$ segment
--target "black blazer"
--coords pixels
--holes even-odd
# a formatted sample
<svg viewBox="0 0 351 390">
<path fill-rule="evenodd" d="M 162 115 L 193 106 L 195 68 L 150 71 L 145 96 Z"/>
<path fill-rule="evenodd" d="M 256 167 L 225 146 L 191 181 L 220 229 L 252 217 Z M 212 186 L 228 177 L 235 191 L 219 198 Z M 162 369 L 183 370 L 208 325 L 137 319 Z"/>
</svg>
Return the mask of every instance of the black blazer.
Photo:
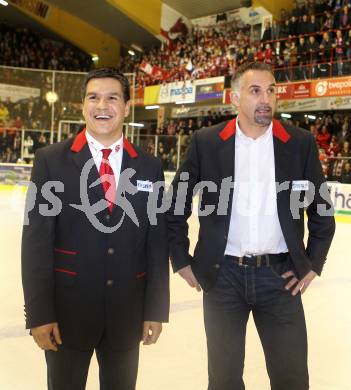
<svg viewBox="0 0 351 390">
<path fill-rule="evenodd" d="M 69 140 L 40 149 L 36 153 L 31 180 L 38 188 L 37 198 L 33 209 L 29 214 L 29 224 L 24 226 L 22 244 L 22 271 L 27 329 L 58 321 L 64 345 L 74 349 L 85 350 L 95 348 L 104 331 L 113 350 L 129 349 L 138 344 L 141 338 L 142 322 L 146 320 L 164 322 L 168 321 L 169 309 L 169 270 L 166 220 L 164 215 L 158 214 L 157 225 L 150 224 L 147 213 L 148 192 L 138 191 L 134 195 L 126 193 L 125 197 L 132 205 L 139 222 L 138 228 L 126 214 L 119 229 L 112 233 L 104 233 L 94 228 L 84 213 L 71 205 L 81 204 L 80 191 L 80 178 L 84 164 L 92 158 L 83 130 L 74 140 Z M 137 180 L 153 182 L 165 180 L 160 161 L 134 147 L 125 138 L 121 172 L 131 167 L 137 172 L 130 180 L 136 186 Z M 62 203 L 62 209 L 58 216 L 44 217 L 39 212 L 39 204 L 50 205 L 40 192 L 42 187 L 49 179 L 64 182 L 64 192 L 54 192 Z M 89 185 L 100 177 L 94 163 L 88 178 L 88 197 L 91 205 L 105 198 L 101 184 L 89 189 Z M 116 226 L 121 220 L 123 212 L 119 206 L 115 206 L 110 216 L 108 207 L 96 214 L 99 222 L 110 227 Z M 29 190 L 27 198 L 28 207 L 30 203 Z"/>
<path fill-rule="evenodd" d="M 194 273 L 205 292 L 210 289 L 216 281 L 217 273 L 226 248 L 232 205 L 232 189 L 229 195 L 228 207 L 217 216 L 218 207 L 210 216 L 199 217 L 200 227 L 198 240 L 193 257 L 189 254 L 189 245 L 187 220 L 191 213 L 193 189 L 199 181 L 213 181 L 217 186 L 217 192 L 204 190 L 202 196 L 202 210 L 207 205 L 218 205 L 222 180 L 226 178 L 234 179 L 234 163 L 236 119 L 225 124 L 221 124 L 195 132 L 184 162 L 173 180 L 173 193 L 171 206 L 167 214 L 171 258 L 174 271 L 191 264 Z M 283 125 L 274 119 L 273 128 L 276 182 L 281 183 L 289 180 L 289 190 L 278 192 L 277 199 L 278 215 L 284 237 L 292 259 L 300 278 L 312 269 L 320 274 L 322 270 L 335 228 L 334 216 L 322 217 L 317 213 L 317 205 L 320 204 L 332 211 L 329 193 L 323 199 L 317 190 L 313 203 L 307 208 L 309 236 L 306 248 L 304 244 L 304 208 L 299 209 L 300 219 L 294 219 L 290 210 L 290 196 L 292 189 L 292 181 L 301 180 L 309 180 L 319 189 L 321 184 L 325 182 L 322 172 L 315 141 L 311 133 L 295 127 Z M 182 171 L 189 173 L 188 187 L 186 191 L 185 214 L 180 216 L 175 210 L 175 202 Z"/>
</svg>

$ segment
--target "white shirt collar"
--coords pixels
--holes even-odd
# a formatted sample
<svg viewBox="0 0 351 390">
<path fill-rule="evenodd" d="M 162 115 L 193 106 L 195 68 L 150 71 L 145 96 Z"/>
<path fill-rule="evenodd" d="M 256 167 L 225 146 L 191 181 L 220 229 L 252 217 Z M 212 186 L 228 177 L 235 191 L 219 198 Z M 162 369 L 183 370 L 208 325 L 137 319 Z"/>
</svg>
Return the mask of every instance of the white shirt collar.
<svg viewBox="0 0 351 390">
<path fill-rule="evenodd" d="M 272 135 L 273 129 L 273 122 L 272 120 L 267 130 L 261 136 L 256 139 L 254 139 L 245 135 L 243 131 L 241 129 L 239 123 L 239 118 L 237 118 L 236 123 L 236 133 L 239 138 L 246 141 L 253 141 L 251 142 L 260 141 L 264 141 L 262 140 L 267 139 Z"/>
<path fill-rule="evenodd" d="M 92 151 L 94 151 L 96 155 L 103 149 L 108 149 L 106 148 L 112 149 L 111 155 L 115 153 L 113 152 L 118 152 L 123 146 L 123 135 L 115 142 L 108 147 L 107 147 L 103 145 L 98 141 L 86 130 L 86 138 L 89 145 Z"/>
</svg>

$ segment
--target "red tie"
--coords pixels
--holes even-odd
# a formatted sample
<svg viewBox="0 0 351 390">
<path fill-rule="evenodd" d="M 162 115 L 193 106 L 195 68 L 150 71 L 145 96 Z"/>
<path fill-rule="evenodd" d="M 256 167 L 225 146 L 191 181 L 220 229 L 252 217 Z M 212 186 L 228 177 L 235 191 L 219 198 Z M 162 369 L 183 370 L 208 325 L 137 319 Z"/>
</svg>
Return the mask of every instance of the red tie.
<svg viewBox="0 0 351 390">
<path fill-rule="evenodd" d="M 112 212 L 113 206 L 115 201 L 116 193 L 116 185 L 114 173 L 108 159 L 109 156 L 112 151 L 111 149 L 101 149 L 103 155 L 99 173 L 101 178 L 104 175 L 109 175 L 102 180 L 102 184 L 105 194 L 105 199 L 107 200 L 110 213 Z"/>
</svg>

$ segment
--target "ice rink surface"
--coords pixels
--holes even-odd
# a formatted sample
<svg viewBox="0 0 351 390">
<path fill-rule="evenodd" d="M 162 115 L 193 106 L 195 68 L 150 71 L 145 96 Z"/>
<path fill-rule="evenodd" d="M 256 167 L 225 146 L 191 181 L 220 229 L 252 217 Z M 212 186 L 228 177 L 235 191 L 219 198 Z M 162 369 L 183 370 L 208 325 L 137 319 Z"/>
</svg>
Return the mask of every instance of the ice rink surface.
<svg viewBox="0 0 351 390">
<path fill-rule="evenodd" d="M 309 336 L 309 361 L 311 390 L 351 390 L 351 254 L 351 220 L 344 217 L 342 221 L 338 220 L 336 235 L 322 277 L 315 280 L 303 297 Z M 43 353 L 35 344 L 24 328 L 23 300 L 20 275 L 20 243 L 23 215 L 24 193 L 20 186 L 0 190 L 0 240 L 1 256 L 0 291 L 0 390 L 40 390 L 46 388 L 46 371 Z M 202 295 L 190 288 L 176 275 L 171 275 L 171 308 L 170 323 L 165 325 L 159 342 L 153 346 L 141 347 L 140 363 L 137 390 L 205 390 L 207 383 L 207 368 L 206 347 L 202 313 Z M 269 383 L 265 368 L 263 352 L 251 317 L 248 326 L 245 368 L 245 380 L 247 390 L 270 390 Z M 98 370 L 95 358 L 92 358 L 87 390 L 98 390 Z M 198 225 L 196 217 L 191 217 L 190 224 L 191 238 L 193 247 L 197 236 Z"/>
</svg>

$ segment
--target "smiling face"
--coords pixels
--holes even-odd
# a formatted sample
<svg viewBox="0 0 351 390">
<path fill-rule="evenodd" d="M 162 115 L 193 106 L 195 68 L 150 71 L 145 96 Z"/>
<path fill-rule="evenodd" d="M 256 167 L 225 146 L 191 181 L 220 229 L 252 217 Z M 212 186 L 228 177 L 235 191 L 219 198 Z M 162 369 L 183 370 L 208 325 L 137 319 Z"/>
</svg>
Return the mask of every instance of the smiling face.
<svg viewBox="0 0 351 390">
<path fill-rule="evenodd" d="M 275 84 L 275 80 L 272 74 L 268 71 L 256 70 L 249 70 L 243 74 L 239 81 L 238 90 L 233 92 L 232 99 L 234 104 L 237 108 L 240 121 L 247 126 L 252 127 L 265 127 L 269 126 L 272 120 L 276 105 Z"/>
<path fill-rule="evenodd" d="M 95 78 L 90 80 L 86 87 L 86 91 L 83 103 L 83 114 L 88 132 L 97 140 L 105 146 L 109 146 L 116 141 L 122 136 L 123 124 L 124 120 L 129 114 L 130 102 L 125 102 L 121 83 L 117 79 L 107 77 L 105 78 Z"/>
</svg>

